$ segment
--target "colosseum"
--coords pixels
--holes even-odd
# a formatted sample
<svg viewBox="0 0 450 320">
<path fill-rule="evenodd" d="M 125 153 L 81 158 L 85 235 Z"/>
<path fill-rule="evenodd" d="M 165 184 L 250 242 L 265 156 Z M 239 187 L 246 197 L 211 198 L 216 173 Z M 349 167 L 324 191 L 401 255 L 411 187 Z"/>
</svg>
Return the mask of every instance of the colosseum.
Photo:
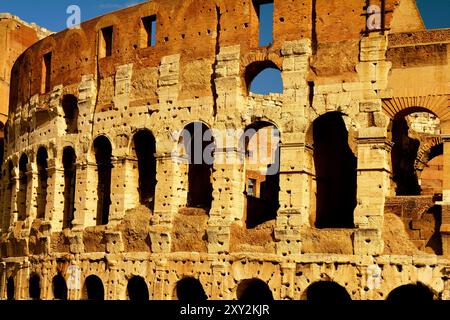
<svg viewBox="0 0 450 320">
<path fill-rule="evenodd" d="M 10 15 L 0 15 L 0 39 L 7 39 L 1 53 L 0 122 L 4 135 L 0 193 L 0 299 L 19 300 L 179 300 L 183 301 L 222 300 L 450 300 L 450 29 L 426 29 L 414 0 L 153 0 L 105 15 L 55 34 L 25 23 Z M 257 92 L 251 84 L 269 70 L 271 87 L 278 83 L 282 89 Z M 266 6 L 274 6 L 270 22 L 260 17 Z"/>
</svg>

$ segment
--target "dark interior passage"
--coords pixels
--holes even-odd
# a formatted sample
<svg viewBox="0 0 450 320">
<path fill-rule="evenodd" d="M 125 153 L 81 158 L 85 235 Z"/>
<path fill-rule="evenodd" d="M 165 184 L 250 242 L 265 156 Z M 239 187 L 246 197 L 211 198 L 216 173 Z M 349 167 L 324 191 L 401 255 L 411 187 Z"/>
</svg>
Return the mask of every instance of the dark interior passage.
<svg viewBox="0 0 450 320">
<path fill-rule="evenodd" d="M 111 182 L 112 164 L 111 160 L 112 154 L 112 147 L 110 142 L 105 136 L 97 137 L 94 142 L 95 158 L 96 158 L 98 178 L 97 191 L 98 198 L 97 203 L 97 225 L 104 225 L 108 224 L 111 201 Z"/>
<path fill-rule="evenodd" d="M 66 282 L 63 276 L 59 274 L 53 278 L 52 283 L 54 299 L 59 300 L 67 300 L 68 295 L 68 291 Z"/>
<path fill-rule="evenodd" d="M 148 301 L 149 299 L 149 294 L 148 287 L 146 283 L 144 278 L 137 276 L 133 276 L 128 282 L 127 289 L 129 300 L 136 301 Z"/>
<path fill-rule="evenodd" d="M 260 303 L 265 302 L 269 302 L 274 300 L 273 295 L 268 285 L 263 281 L 259 279 L 248 279 L 240 282 L 237 291 L 237 298 L 242 301 L 249 302 Z"/>
<path fill-rule="evenodd" d="M 394 143 L 391 154 L 392 160 L 393 180 L 396 184 L 396 194 L 400 196 L 405 195 L 420 195 L 421 191 L 414 165 L 420 145 L 420 142 L 416 139 L 410 138 L 408 135 L 409 126 L 405 117 L 400 115 L 393 120 L 392 129 L 392 139 Z"/>
<path fill-rule="evenodd" d="M 155 157 L 156 147 L 155 137 L 147 130 L 142 130 L 135 134 L 133 139 L 136 155 L 138 160 L 139 182 L 139 189 L 140 203 L 148 207 L 153 211 L 154 205 L 154 200 L 156 184 L 156 161 Z"/>
<path fill-rule="evenodd" d="M 317 228 L 350 228 L 354 226 L 353 217 L 353 213 L 356 206 L 357 160 L 355 156 L 350 148 L 348 140 L 348 132 L 341 114 L 337 112 L 331 112 L 317 118 L 313 124 L 314 157 L 314 161 L 316 173 L 317 192 L 316 199 L 316 220 L 315 224 Z"/>
<path fill-rule="evenodd" d="M 183 139 L 189 162 L 188 177 L 188 186 L 187 207 L 196 207 L 208 209 L 211 208 L 213 187 L 211 180 L 211 176 L 213 168 L 213 157 L 214 147 L 212 133 L 210 129 L 204 124 L 199 122 L 188 124 L 183 134 Z"/>
<path fill-rule="evenodd" d="M 14 300 L 15 298 L 15 286 L 14 279 L 11 275 L 9 278 L 8 276 L 6 289 L 7 293 L 7 300 Z"/>
<path fill-rule="evenodd" d="M 23 222 L 26 218 L 27 198 L 28 177 L 27 174 L 28 158 L 24 153 L 19 160 L 19 189 L 17 197 L 18 220 Z"/>
<path fill-rule="evenodd" d="M 329 302 L 333 303 L 346 302 L 351 301 L 351 298 L 345 288 L 334 282 L 326 281 L 321 281 L 312 284 L 308 287 L 307 292 L 307 300 L 309 301 L 321 303 L 324 302 Z"/>
<path fill-rule="evenodd" d="M 198 303 L 208 300 L 207 296 L 200 281 L 194 278 L 185 278 L 179 281 L 176 286 L 176 292 L 178 300 L 184 302 Z"/>
<path fill-rule="evenodd" d="M 40 280 L 40 279 L 39 275 L 35 274 L 34 274 L 30 277 L 29 284 L 29 295 L 30 299 L 37 300 L 39 300 L 41 295 Z"/>
<path fill-rule="evenodd" d="M 78 117 L 79 115 L 78 102 L 77 98 L 73 95 L 66 95 L 63 97 L 62 104 L 66 126 L 66 132 L 69 134 L 74 134 L 78 133 Z"/>
<path fill-rule="evenodd" d="M 75 198 L 76 176 L 76 157 L 74 149 L 70 147 L 66 147 L 63 152 L 64 181 L 64 205 L 63 224 L 63 228 L 72 228 L 72 222 L 74 218 L 75 206 Z"/>
<path fill-rule="evenodd" d="M 47 165 L 48 154 L 46 148 L 39 148 L 37 155 L 38 184 L 37 193 L 37 218 L 43 219 L 45 217 L 45 213 L 47 201 L 48 172 L 47 174 L 48 164 Z"/>
<path fill-rule="evenodd" d="M 104 292 L 104 287 L 102 282 L 100 278 L 96 276 L 92 275 L 86 278 L 85 283 L 85 287 L 88 301 L 89 300 L 101 301 L 105 299 L 104 298 L 105 293 Z"/>
<path fill-rule="evenodd" d="M 409 304 L 413 303 L 417 303 L 431 301 L 433 300 L 433 294 L 429 288 L 420 283 L 416 284 L 410 284 L 401 286 L 393 290 L 388 296 L 387 300 L 394 302 L 404 302 Z"/>
</svg>

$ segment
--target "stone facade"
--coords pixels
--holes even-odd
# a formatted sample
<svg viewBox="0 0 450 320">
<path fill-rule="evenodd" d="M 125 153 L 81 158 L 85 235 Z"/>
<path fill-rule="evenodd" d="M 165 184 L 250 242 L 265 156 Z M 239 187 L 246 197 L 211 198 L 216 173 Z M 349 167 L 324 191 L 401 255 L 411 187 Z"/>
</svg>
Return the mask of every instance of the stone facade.
<svg viewBox="0 0 450 320">
<path fill-rule="evenodd" d="M 227 1 L 155 0 L 83 23 L 80 28 L 53 34 L 26 50 L 12 68 L 11 93 L 2 177 L 0 294 L 1 298 L 82 299 L 130 299 L 143 290 L 150 299 L 178 299 L 189 298 L 240 299 L 259 286 L 269 289 L 274 299 L 308 299 L 318 283 L 329 283 L 343 287 L 351 299 L 385 299 L 396 289 L 411 284 L 428 291 L 434 299 L 450 299 L 450 167 L 449 56 L 450 30 L 425 30 L 413 0 L 386 0 L 385 30 L 368 32 L 362 1 L 299 0 L 274 2 L 273 44 L 259 47 L 257 2 Z M 274 154 L 279 154 L 280 168 L 273 178 L 248 163 L 249 155 L 240 137 L 232 134 L 250 128 L 260 133 L 265 128 L 277 128 L 281 137 Z M 213 163 L 188 164 L 189 150 L 180 150 L 181 132 L 197 126 L 202 133 L 213 130 Z M 279 70 L 284 92 L 264 95 L 249 92 L 252 79 L 268 66 Z M 417 112 L 428 112 L 439 118 L 439 132 L 411 132 L 405 117 Z M 423 196 L 420 178 L 434 158 L 441 157 L 441 189 L 435 185 L 431 195 Z M 151 28 L 145 22 L 156 18 L 156 46 L 142 42 Z M 249 182 L 268 187 L 267 197 L 249 190 Z"/>
</svg>

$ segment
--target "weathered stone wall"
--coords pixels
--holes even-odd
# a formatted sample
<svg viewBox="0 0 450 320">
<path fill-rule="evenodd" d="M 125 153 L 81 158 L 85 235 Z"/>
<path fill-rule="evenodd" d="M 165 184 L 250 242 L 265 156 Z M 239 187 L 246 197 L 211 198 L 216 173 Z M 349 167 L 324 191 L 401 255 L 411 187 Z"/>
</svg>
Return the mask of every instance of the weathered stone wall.
<svg viewBox="0 0 450 320">
<path fill-rule="evenodd" d="M 448 65 L 441 50 L 425 72 L 442 75 L 427 81 L 434 90 L 402 95 L 407 90 L 397 80 L 417 72 L 415 63 L 398 66 L 395 42 L 404 37 L 380 32 L 367 33 L 362 1 L 275 1 L 273 45 L 259 48 L 257 15 L 251 2 L 233 1 L 190 1 L 158 0 L 119 11 L 82 24 L 81 29 L 67 30 L 49 37 L 28 49 L 14 66 L 5 160 L 3 166 L 1 221 L 2 229 L 0 283 L 1 297 L 7 297 L 7 279 L 14 279 L 16 299 L 28 299 L 29 277 L 36 272 L 41 278 L 41 298 L 53 299 L 52 282 L 57 273 L 72 281 L 66 267 L 80 266 L 79 286 L 70 287 L 69 299 L 87 298 L 84 282 L 89 275 L 96 275 L 103 281 L 106 299 L 127 299 L 127 282 L 135 275 L 144 278 L 152 299 L 177 299 L 176 286 L 182 278 L 193 277 L 200 281 L 208 298 L 234 299 L 243 280 L 258 278 L 266 283 L 276 299 L 306 299 L 307 287 L 318 281 L 333 281 L 344 287 L 352 299 L 385 299 L 393 289 L 406 284 L 424 283 L 439 299 L 449 299 L 449 224 L 447 209 L 450 189 L 448 131 L 448 85 L 444 73 Z M 212 203 L 202 208 L 188 207 L 190 196 L 190 168 L 179 149 L 180 131 L 195 121 L 215 130 L 257 128 L 273 124 L 281 134 L 277 216 L 253 228 L 246 226 L 246 172 L 252 167 L 244 161 L 239 136 L 224 140 L 218 135 L 214 136 L 215 149 L 210 181 L 212 185 Z M 403 203 L 397 204 L 392 179 L 392 122 L 399 114 L 405 116 L 420 109 L 439 116 L 443 145 L 443 202 L 427 199 L 442 208 L 441 224 L 437 227 L 415 216 L 399 221 L 394 215 L 402 217 Z M 344 123 L 349 151 L 356 159 L 355 204 L 352 227 L 318 229 L 315 225 L 318 194 L 316 170 L 314 122 L 329 113 L 338 114 Z M 138 148 L 135 136 L 144 129 L 155 139 L 156 182 L 154 196 L 149 203 L 142 203 Z M 97 174 L 106 167 L 98 162 L 96 142 L 102 136 L 111 144 L 111 186 L 108 224 L 100 223 L 98 199 L 104 187 Z M 250 80 L 267 65 L 279 68 L 283 82 L 283 93 L 264 95 L 249 93 Z M 76 155 L 76 186 L 72 227 L 65 228 L 66 208 L 64 151 L 71 147 Z M 37 218 L 37 203 L 42 200 L 36 154 L 42 146 L 48 151 L 45 217 Z M 139 48 L 141 18 L 155 14 L 157 19 L 157 43 L 155 47 Z M 113 25 L 112 56 L 98 57 L 97 40 L 101 29 Z M 68 130 L 63 101 L 69 94 L 77 98 L 77 131 Z M 42 92 L 42 58 L 52 52 L 50 92 Z M 442 252 L 429 252 L 424 243 L 432 232 L 441 234 Z M 387 28 L 395 15 L 397 1 L 387 1 Z M 381 271 L 380 286 L 372 286 L 374 265 Z M 410 53 L 425 35 L 416 42 L 400 44 Z M 24 154 L 29 159 L 26 168 L 19 171 L 19 163 Z M 450 38 L 441 34 L 438 43 L 443 45 Z M 26 199 L 26 208 L 20 208 L 18 199 Z M 385 221 L 396 221 L 395 229 Z"/>
</svg>

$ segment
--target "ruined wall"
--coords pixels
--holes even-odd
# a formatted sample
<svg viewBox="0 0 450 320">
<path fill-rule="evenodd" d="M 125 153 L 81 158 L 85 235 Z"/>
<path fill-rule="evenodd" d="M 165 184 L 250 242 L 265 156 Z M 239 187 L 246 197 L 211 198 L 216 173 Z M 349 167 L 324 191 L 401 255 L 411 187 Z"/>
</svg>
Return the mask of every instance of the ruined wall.
<svg viewBox="0 0 450 320">
<path fill-rule="evenodd" d="M 131 291 L 126 287 L 135 276 L 144 278 L 151 299 L 176 299 L 180 280 L 192 277 L 200 281 L 208 299 L 237 299 L 240 286 L 255 278 L 265 282 L 275 299 L 306 299 L 308 288 L 318 281 L 334 282 L 345 288 L 351 299 L 386 299 L 390 292 L 401 285 L 423 283 L 437 300 L 450 298 L 447 193 L 448 145 L 443 148 L 442 202 L 429 196 L 425 202 L 442 207 L 441 215 L 416 214 L 421 202 L 416 196 L 403 200 L 394 193 L 392 158 L 392 121 L 418 111 L 428 111 L 439 118 L 442 132 L 435 141 L 446 144 L 448 97 L 446 41 L 450 38 L 447 32 L 418 31 L 411 36 L 367 31 L 364 8 L 360 0 L 344 1 L 275 1 L 273 43 L 268 46 L 258 47 L 258 19 L 253 2 L 233 0 L 222 1 L 158 0 L 132 7 L 83 23 L 80 29 L 67 30 L 46 38 L 28 49 L 14 64 L 6 151 L 2 179 L 0 292 L 3 298 L 8 297 L 7 282 L 14 281 L 16 299 L 27 299 L 30 275 L 40 275 L 42 299 L 60 298 L 52 289 L 55 276 L 60 275 L 69 283 L 68 299 L 89 298 L 85 281 L 91 274 L 101 278 L 107 299 L 127 299 Z M 321 197 L 316 169 L 318 136 L 314 129 L 316 120 L 330 114 L 339 121 L 342 134 L 327 140 L 332 145 L 335 138 L 346 147 L 346 158 L 355 160 L 350 168 L 354 185 L 350 223 L 317 228 L 317 210 Z M 275 213 L 256 225 L 248 226 L 248 173 L 257 169 L 250 164 L 240 135 L 225 133 L 274 125 L 280 132 L 280 169 L 277 175 Z M 187 153 L 180 150 L 181 130 L 196 122 L 213 130 L 215 149 L 212 166 L 202 171 L 186 163 Z M 267 66 L 280 69 L 284 92 L 262 95 L 248 92 L 250 81 Z M 141 47 L 142 18 L 157 15 L 156 46 Z M 427 74 L 430 89 L 403 94 L 407 89 L 399 79 L 419 72 Z M 142 159 L 153 159 L 156 167 L 152 188 L 143 195 L 146 173 Z M 205 203 L 192 204 L 192 186 L 200 183 L 207 171 L 209 179 L 204 185 Z M 41 147 L 47 149 L 45 201 L 37 156 Z M 414 56 L 415 45 L 422 44 L 437 58 L 430 60 Z M 387 1 L 386 28 L 391 22 L 401 1 Z M 74 197 L 66 194 L 67 172 L 76 172 Z M 428 243 L 434 234 L 441 234 L 440 249 L 435 251 Z M 336 165 L 347 166 L 344 160 L 327 157 L 319 160 Z M 76 155 L 73 167 L 64 160 L 69 151 Z M 339 223 L 340 209 L 326 215 Z M 112 39 L 110 56 L 105 56 L 107 37 Z M 45 212 L 39 217 L 37 208 L 45 202 Z M 436 45 L 423 44 L 423 39 L 436 39 Z M 50 69 L 42 66 L 51 53 Z M 112 27 L 112 37 L 105 36 L 106 28 Z M 141 144 L 136 137 L 141 134 L 146 137 Z M 429 142 L 424 148 L 429 150 L 436 144 Z M 382 282 L 374 286 L 375 274 Z M 265 180 L 260 170 L 256 180 Z M 417 161 L 426 160 L 417 152 Z M 343 189 L 335 182 L 334 190 Z"/>
</svg>

